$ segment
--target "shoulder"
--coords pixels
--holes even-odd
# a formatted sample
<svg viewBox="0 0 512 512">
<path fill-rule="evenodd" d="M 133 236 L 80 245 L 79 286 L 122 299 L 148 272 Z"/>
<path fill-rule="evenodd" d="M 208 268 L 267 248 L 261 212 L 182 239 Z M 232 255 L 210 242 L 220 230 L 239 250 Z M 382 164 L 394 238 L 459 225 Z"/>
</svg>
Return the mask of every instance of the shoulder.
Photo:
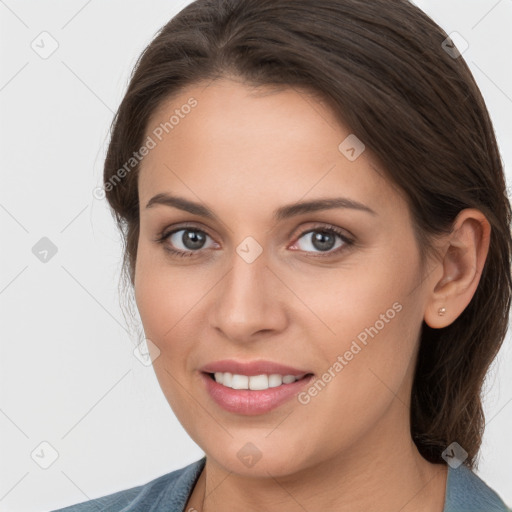
<svg viewBox="0 0 512 512">
<path fill-rule="evenodd" d="M 456 468 L 449 467 L 447 479 L 445 507 L 443 512 L 510 512 L 510 510 L 496 492 L 492 489 L 475 473 L 465 465 L 461 465 Z"/>
<path fill-rule="evenodd" d="M 56 510 L 51 512 L 97 512 L 101 510 L 107 510 L 111 512 L 139 512 L 180 511 L 184 508 L 195 483 L 204 466 L 205 457 L 185 467 L 161 476 L 145 484 L 125 490 Z"/>
</svg>

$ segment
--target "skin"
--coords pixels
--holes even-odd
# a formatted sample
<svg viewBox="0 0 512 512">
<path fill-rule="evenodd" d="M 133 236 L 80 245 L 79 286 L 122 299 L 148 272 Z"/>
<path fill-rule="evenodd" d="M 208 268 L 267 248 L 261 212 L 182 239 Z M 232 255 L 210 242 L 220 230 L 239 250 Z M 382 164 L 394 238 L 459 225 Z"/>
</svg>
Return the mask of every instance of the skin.
<svg viewBox="0 0 512 512">
<path fill-rule="evenodd" d="M 229 78 L 191 86 L 153 113 L 147 131 L 165 121 L 192 96 L 199 103 L 143 160 L 139 176 L 140 230 L 135 276 L 135 295 L 146 336 L 160 351 L 153 364 L 161 389 L 180 422 L 208 457 L 185 510 L 294 511 L 298 510 L 377 511 L 442 511 L 445 497 L 446 465 L 433 465 L 421 457 L 410 436 L 410 393 L 422 321 L 438 329 L 452 323 L 468 304 L 476 289 L 487 252 L 490 229 L 485 217 L 477 210 L 464 210 L 456 219 L 452 234 L 437 241 L 438 256 L 422 269 L 407 202 L 381 170 L 368 148 L 354 161 L 349 161 L 337 147 L 351 133 L 318 98 L 290 88 L 279 90 L 249 87 L 240 80 Z M 200 378 L 199 367 L 219 359 L 268 360 L 284 363 L 322 376 L 365 328 L 372 326 L 396 302 L 403 307 L 306 406 L 294 398 L 270 412 L 252 417 L 224 411 L 210 399 Z M 376 214 L 344 207 L 303 214 L 276 222 L 271 214 L 282 205 L 326 197 L 345 197 L 365 204 Z M 155 242 L 164 229 L 179 228 L 185 222 L 209 236 L 192 257 L 171 256 L 164 247 L 194 252 L 182 242 L 183 231 L 162 243 Z M 158 193 L 174 194 L 208 206 L 219 218 L 218 222 L 165 205 L 145 206 Z M 331 225 L 340 228 L 355 244 L 347 245 L 335 234 L 335 247 L 324 252 L 312 242 L 311 230 L 321 231 Z M 236 247 L 248 236 L 255 238 L 264 252 L 250 265 L 236 253 Z M 243 464 L 236 454 L 249 441 L 256 446 L 262 458 L 250 468 Z M 446 307 L 446 315 L 438 315 L 439 307 Z"/>
</svg>

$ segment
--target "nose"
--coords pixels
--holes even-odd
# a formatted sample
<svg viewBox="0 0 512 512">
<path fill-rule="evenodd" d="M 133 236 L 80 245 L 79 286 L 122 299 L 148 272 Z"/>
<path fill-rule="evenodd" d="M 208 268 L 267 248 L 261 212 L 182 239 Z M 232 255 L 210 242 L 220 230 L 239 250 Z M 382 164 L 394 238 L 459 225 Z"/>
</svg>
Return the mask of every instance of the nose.
<svg viewBox="0 0 512 512">
<path fill-rule="evenodd" d="M 232 258 L 232 266 L 217 285 L 211 299 L 210 318 L 210 325 L 226 338 L 239 343 L 244 343 L 274 335 L 284 330 L 289 320 L 286 307 L 286 288 L 271 269 L 265 251 L 251 264 L 246 261 L 235 252 Z"/>
</svg>

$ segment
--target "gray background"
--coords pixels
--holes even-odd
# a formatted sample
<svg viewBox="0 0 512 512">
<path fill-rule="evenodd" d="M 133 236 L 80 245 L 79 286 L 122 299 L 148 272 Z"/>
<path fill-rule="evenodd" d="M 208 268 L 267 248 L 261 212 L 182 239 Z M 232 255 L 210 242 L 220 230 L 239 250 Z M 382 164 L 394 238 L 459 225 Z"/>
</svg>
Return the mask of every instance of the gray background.
<svg viewBox="0 0 512 512">
<path fill-rule="evenodd" d="M 182 429 L 163 396 L 151 366 L 144 366 L 132 353 L 139 339 L 130 334 L 119 304 L 118 283 L 121 248 L 119 237 L 105 202 L 94 198 L 92 192 L 100 183 L 110 121 L 124 91 L 135 60 L 163 24 L 189 2 L 106 0 L 30 1 L 0 0 L 1 67 L 0 72 L 1 159 L 0 218 L 1 231 L 0 288 L 1 339 L 0 359 L 0 511 L 44 511 L 139 485 L 200 458 L 203 454 Z M 512 101 L 511 47 L 512 1 L 422 1 L 415 2 L 449 33 L 456 31 L 470 44 L 464 55 L 481 89 L 491 113 L 505 164 L 510 170 Z M 512 444 L 509 439 L 512 423 L 512 347 L 509 336 L 487 380 L 485 402 L 487 424 L 478 474 L 508 502 L 512 505 Z M 48 250 L 45 263 L 32 249 L 39 242 Z M 58 43 L 56 51 L 45 59 L 39 55 Z M 39 240 L 46 236 L 58 251 L 53 255 L 47 243 Z"/>
</svg>

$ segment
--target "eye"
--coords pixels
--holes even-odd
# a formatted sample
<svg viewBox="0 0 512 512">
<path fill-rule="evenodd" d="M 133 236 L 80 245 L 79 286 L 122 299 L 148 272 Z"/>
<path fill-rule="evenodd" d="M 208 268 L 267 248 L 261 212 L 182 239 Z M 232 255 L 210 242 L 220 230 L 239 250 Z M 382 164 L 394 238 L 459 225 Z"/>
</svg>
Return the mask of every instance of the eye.
<svg viewBox="0 0 512 512">
<path fill-rule="evenodd" d="M 157 240 L 156 242 L 165 243 L 165 249 L 173 254 L 181 256 L 193 256 L 202 249 L 209 248 L 209 246 L 205 245 L 206 241 L 211 238 L 208 234 L 203 231 L 196 228 L 188 228 L 182 227 L 182 228 L 163 233 Z"/>
<path fill-rule="evenodd" d="M 333 226 L 327 227 L 319 227 L 303 232 L 292 247 L 300 245 L 299 250 L 308 252 L 312 252 L 327 253 L 327 255 L 335 254 L 341 251 L 347 246 L 353 245 L 353 241 L 348 238 L 341 230 Z M 301 239 L 305 240 L 302 244 L 298 244 Z"/>
</svg>

